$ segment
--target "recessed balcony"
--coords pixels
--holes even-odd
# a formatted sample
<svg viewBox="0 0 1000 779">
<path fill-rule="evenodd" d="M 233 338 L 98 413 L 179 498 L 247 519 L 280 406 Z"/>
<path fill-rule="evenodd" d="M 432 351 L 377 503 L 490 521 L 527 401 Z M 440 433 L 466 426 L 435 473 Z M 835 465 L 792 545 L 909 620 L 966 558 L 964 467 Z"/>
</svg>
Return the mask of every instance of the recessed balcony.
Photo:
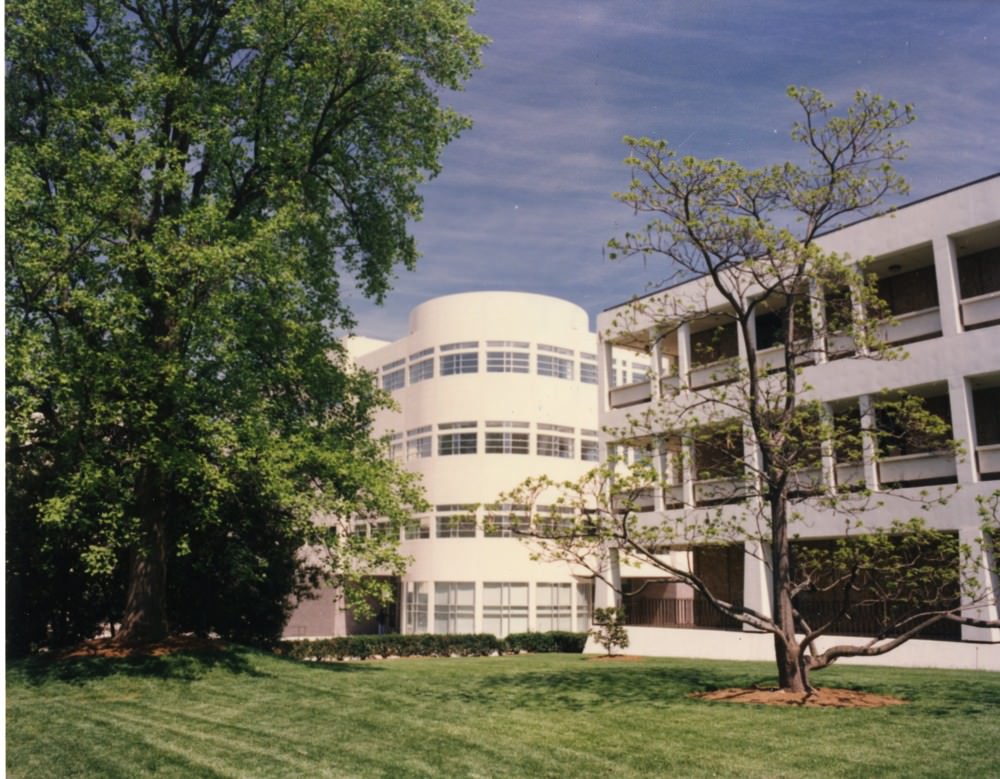
<svg viewBox="0 0 1000 779">
<path fill-rule="evenodd" d="M 979 472 L 982 478 L 991 480 L 996 479 L 1000 479 L 1000 443 L 979 446 L 976 450 L 977 463 Z"/>
<path fill-rule="evenodd" d="M 878 462 L 879 480 L 882 485 L 893 485 L 897 484 L 907 486 L 952 483 L 957 479 L 957 469 L 954 455 L 950 453 L 932 452 L 917 453 L 885 457 Z"/>
<path fill-rule="evenodd" d="M 650 379 L 617 387 L 609 389 L 609 403 L 611 408 L 622 408 L 648 402 L 652 399 L 652 387 Z"/>
<path fill-rule="evenodd" d="M 1000 322 L 1000 291 L 994 291 L 979 296 L 967 299 L 961 301 L 961 313 L 963 326 L 967 329 L 975 329 Z"/>
<path fill-rule="evenodd" d="M 940 309 L 936 307 L 901 314 L 895 317 L 896 324 L 891 326 L 887 324 L 882 325 L 880 331 L 881 339 L 890 344 L 904 344 L 936 337 L 941 334 L 941 324 Z"/>
</svg>

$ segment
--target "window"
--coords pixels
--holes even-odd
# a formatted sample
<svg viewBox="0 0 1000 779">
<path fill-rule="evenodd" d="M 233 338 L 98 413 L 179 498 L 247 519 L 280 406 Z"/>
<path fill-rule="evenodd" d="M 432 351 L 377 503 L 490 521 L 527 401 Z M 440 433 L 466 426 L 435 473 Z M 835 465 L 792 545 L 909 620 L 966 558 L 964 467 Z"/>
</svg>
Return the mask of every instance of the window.
<svg viewBox="0 0 1000 779">
<path fill-rule="evenodd" d="M 571 601 L 572 587 L 570 583 L 538 583 L 536 587 L 536 631 L 567 630 L 572 630 L 572 618 Z"/>
<path fill-rule="evenodd" d="M 474 633 L 475 594 L 475 582 L 436 582 L 434 590 L 434 632 L 440 634 Z"/>
<path fill-rule="evenodd" d="M 709 365 L 724 360 L 737 357 L 739 349 L 738 344 L 738 336 L 735 323 L 727 323 L 716 327 L 692 333 L 690 337 L 691 357 L 692 365 L 697 366 Z"/>
<path fill-rule="evenodd" d="M 519 528 L 527 526 L 526 517 L 513 512 L 527 512 L 527 506 L 512 506 L 508 504 L 497 509 L 489 514 L 488 520 L 484 525 L 484 535 L 488 538 L 505 538 L 516 537 Z"/>
<path fill-rule="evenodd" d="M 961 299 L 966 299 L 976 297 L 1000 290 L 1000 247 L 995 247 L 959 258 L 957 259 Z"/>
<path fill-rule="evenodd" d="M 567 437 L 545 434 L 537 434 L 536 453 L 540 456 L 547 456 L 565 458 L 573 458 L 573 439 Z"/>
<path fill-rule="evenodd" d="M 580 380 L 582 383 L 593 384 L 598 384 L 598 375 L 596 363 L 580 362 Z"/>
<path fill-rule="evenodd" d="M 386 391 L 393 391 L 405 387 L 405 368 L 400 368 L 387 372 L 383 368 L 382 383 L 382 388 Z"/>
<path fill-rule="evenodd" d="M 573 379 L 573 361 L 570 359 L 558 357 L 550 355 L 539 354 L 537 357 L 537 371 L 539 375 L 571 380 Z"/>
<path fill-rule="evenodd" d="M 911 312 L 938 307 L 935 268 L 931 265 L 878 279 L 878 295 L 888 306 L 892 314 L 896 316 Z"/>
<path fill-rule="evenodd" d="M 596 462 L 600 460 L 599 444 L 598 440 L 581 439 L 581 459 L 585 461 Z"/>
<path fill-rule="evenodd" d="M 404 597 L 405 629 L 407 633 L 426 633 L 428 629 L 428 607 L 429 593 L 427 583 L 423 582 L 406 582 Z"/>
<path fill-rule="evenodd" d="M 649 366 L 641 363 L 632 363 L 631 383 L 641 383 L 647 381 L 649 377 Z"/>
<path fill-rule="evenodd" d="M 568 355 L 570 356 L 574 355 L 574 350 L 568 348 L 539 343 L 537 347 L 539 352 L 548 352 L 556 354 Z"/>
<path fill-rule="evenodd" d="M 432 357 L 415 363 L 411 363 L 409 367 L 409 380 L 411 385 L 434 377 L 434 362 Z"/>
<path fill-rule="evenodd" d="M 394 433 L 389 438 L 389 452 L 390 458 L 398 461 L 402 460 L 404 455 L 403 434 L 401 433 Z"/>
<path fill-rule="evenodd" d="M 430 457 L 432 453 L 432 445 L 430 432 L 433 428 L 429 425 L 418 427 L 407 432 L 406 454 L 407 460 L 412 460 Z"/>
<path fill-rule="evenodd" d="M 452 455 L 477 454 L 477 432 L 462 432 L 460 433 L 443 433 L 438 435 L 438 454 L 443 456 Z M 453 423 L 443 423 L 438 425 L 439 430 L 448 430 L 476 428 L 477 422 L 455 422 Z"/>
<path fill-rule="evenodd" d="M 529 352 L 501 351 L 487 351 L 487 372 L 502 373 L 523 373 L 525 374 L 529 372 Z"/>
<path fill-rule="evenodd" d="M 470 514 L 456 514 L 436 517 L 436 538 L 476 538 L 476 520 L 474 515 Z"/>
<path fill-rule="evenodd" d="M 490 633 L 503 637 L 511 633 L 528 632 L 528 583 L 510 583 L 484 582 L 483 587 L 483 632 Z"/>
<path fill-rule="evenodd" d="M 478 352 L 462 352 L 457 354 L 442 355 L 440 358 L 442 376 L 472 373 L 478 373 Z"/>
<path fill-rule="evenodd" d="M 485 453 L 490 454 L 529 454 L 529 433 L 495 432 L 488 431 L 485 435 Z"/>
<path fill-rule="evenodd" d="M 430 537 L 430 530 L 429 526 L 425 521 L 418 519 L 414 519 L 404 526 L 404 540 L 415 540 L 426 539 Z"/>
</svg>

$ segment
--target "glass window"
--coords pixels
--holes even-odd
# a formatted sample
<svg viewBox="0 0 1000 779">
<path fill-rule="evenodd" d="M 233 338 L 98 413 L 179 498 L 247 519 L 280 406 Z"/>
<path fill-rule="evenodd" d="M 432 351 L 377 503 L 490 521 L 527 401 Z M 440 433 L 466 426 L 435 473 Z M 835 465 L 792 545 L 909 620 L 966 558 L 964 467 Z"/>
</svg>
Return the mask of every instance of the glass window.
<svg viewBox="0 0 1000 779">
<path fill-rule="evenodd" d="M 529 454 L 529 433 L 497 432 L 485 432 L 485 453 L 490 454 Z"/>
<path fill-rule="evenodd" d="M 572 589 L 570 583 L 537 583 L 536 588 L 536 631 L 565 630 L 572 630 L 572 618 L 571 599 Z"/>
<path fill-rule="evenodd" d="M 477 433 L 473 432 L 468 432 L 464 433 L 459 433 L 439 434 L 438 439 L 438 454 L 442 456 L 476 454 L 477 452 Z"/>
<path fill-rule="evenodd" d="M 539 433 L 537 436 L 536 453 L 540 456 L 548 456 L 564 458 L 573 458 L 573 438 Z"/>
<path fill-rule="evenodd" d="M 529 372 L 529 352 L 501 351 L 487 351 L 487 372 L 510 373 L 523 373 L 525 374 Z"/>
<path fill-rule="evenodd" d="M 412 363 L 409 367 L 409 379 L 411 385 L 434 377 L 434 362 L 433 358 L 429 358 L 416 363 Z"/>
<path fill-rule="evenodd" d="M 598 378 L 597 365 L 593 363 L 581 362 L 580 365 L 580 380 L 582 383 L 593 384 L 598 384 Z"/>
<path fill-rule="evenodd" d="M 407 460 L 421 459 L 432 456 L 432 443 L 431 436 L 427 435 L 419 438 L 408 439 L 406 446 L 406 454 Z"/>
<path fill-rule="evenodd" d="M 436 582 L 434 589 L 434 632 L 440 634 L 474 633 L 475 591 L 475 582 Z"/>
<path fill-rule="evenodd" d="M 479 345 L 479 342 L 476 341 L 472 342 L 456 342 L 443 345 L 440 348 L 441 352 L 450 351 L 472 349 L 478 349 Z"/>
<path fill-rule="evenodd" d="M 426 633 L 428 629 L 429 588 L 426 582 L 407 582 L 404 593 L 405 629 L 406 633 Z"/>
<path fill-rule="evenodd" d="M 595 440 L 581 439 L 581 459 L 585 461 L 595 462 L 600 460 L 599 442 Z"/>
<path fill-rule="evenodd" d="M 382 388 L 386 391 L 393 391 L 405 387 L 405 367 L 387 372 L 383 372 L 382 379 Z"/>
<path fill-rule="evenodd" d="M 539 354 L 537 357 L 537 371 L 539 375 L 571 380 L 573 379 L 573 361 L 570 359 L 558 357 L 550 355 Z"/>
<path fill-rule="evenodd" d="M 458 514 L 449 516 L 436 516 L 436 538 L 472 538 L 476 537 L 476 520 L 474 515 L 466 514 Z"/>
<path fill-rule="evenodd" d="M 574 355 L 574 350 L 568 348 L 555 346 L 546 344 L 539 343 L 537 347 L 539 351 L 551 352 L 557 354 L 570 355 Z"/>
<path fill-rule="evenodd" d="M 472 373 L 478 373 L 478 352 L 461 352 L 453 354 L 445 355 L 440 356 L 441 372 L 442 376 Z"/>
<path fill-rule="evenodd" d="M 509 634 L 528 631 L 528 583 L 512 583 L 484 582 L 483 587 L 483 632 L 490 633 L 503 637 Z"/>
<path fill-rule="evenodd" d="M 430 528 L 426 521 L 416 518 L 404 525 L 404 540 L 415 540 L 426 539 L 430 537 Z"/>
</svg>

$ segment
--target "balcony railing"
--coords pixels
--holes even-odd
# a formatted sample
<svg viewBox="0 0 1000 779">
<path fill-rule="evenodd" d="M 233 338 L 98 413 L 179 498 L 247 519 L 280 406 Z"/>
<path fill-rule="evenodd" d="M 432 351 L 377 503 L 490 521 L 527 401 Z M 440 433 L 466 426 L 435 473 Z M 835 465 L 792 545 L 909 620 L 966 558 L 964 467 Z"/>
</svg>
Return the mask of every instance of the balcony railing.
<svg viewBox="0 0 1000 779">
<path fill-rule="evenodd" d="M 727 358 L 718 361 L 692 368 L 689 373 L 689 381 L 692 389 L 703 389 L 732 381 L 734 377 L 734 372 L 737 362 L 734 358 Z"/>
<path fill-rule="evenodd" d="M 695 481 L 694 486 L 695 504 L 699 506 L 714 505 L 737 502 L 748 496 L 750 492 L 749 486 L 743 479 L 725 478 L 707 479 Z"/>
<path fill-rule="evenodd" d="M 980 327 L 1000 321 L 1000 291 L 994 291 L 986 294 L 967 299 L 961 301 L 961 307 L 962 321 L 965 328 L 970 329 Z"/>
<path fill-rule="evenodd" d="M 626 407 L 650 401 L 652 396 L 652 386 L 649 380 L 642 381 L 613 388 L 609 391 L 609 400 L 611 408 L 619 408 Z"/>
<path fill-rule="evenodd" d="M 865 486 L 865 472 L 863 463 L 838 463 L 836 466 L 836 473 L 837 485 L 840 487 L 861 487 Z"/>
<path fill-rule="evenodd" d="M 882 458 L 878 463 L 880 484 L 920 484 L 943 483 L 954 481 L 957 475 L 955 457 L 951 453 L 929 452 Z"/>
<path fill-rule="evenodd" d="M 729 630 L 742 630 L 742 623 L 719 612 L 700 597 L 693 598 L 625 598 L 626 623 L 631 626 L 709 628 Z"/>
<path fill-rule="evenodd" d="M 893 344 L 907 343 L 935 337 L 941 334 L 941 324 L 940 309 L 936 307 L 907 313 L 896 316 L 896 326 L 883 325 L 880 330 L 880 336 L 885 342 Z"/>
<path fill-rule="evenodd" d="M 1000 478 L 1000 443 L 996 444 L 990 444 L 977 447 L 976 452 L 978 464 L 978 468 L 981 475 L 990 478 Z"/>
</svg>

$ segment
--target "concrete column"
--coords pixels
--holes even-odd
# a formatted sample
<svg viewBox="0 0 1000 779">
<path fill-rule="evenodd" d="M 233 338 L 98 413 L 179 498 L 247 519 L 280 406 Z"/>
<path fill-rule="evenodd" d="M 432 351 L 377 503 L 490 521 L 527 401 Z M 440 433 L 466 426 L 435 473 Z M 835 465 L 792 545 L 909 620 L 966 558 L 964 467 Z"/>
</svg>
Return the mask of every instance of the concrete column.
<svg viewBox="0 0 1000 779">
<path fill-rule="evenodd" d="M 744 605 L 765 616 L 771 617 L 772 613 L 772 582 L 771 569 L 767 562 L 768 552 L 760 541 L 745 541 L 744 568 L 743 601 Z M 744 625 L 744 630 L 754 630 L 748 626 Z"/>
<path fill-rule="evenodd" d="M 664 439 L 658 438 L 655 445 L 654 466 L 657 478 L 657 483 L 654 490 L 654 512 L 661 513 L 665 510 L 664 489 L 664 485 L 667 480 L 665 470 L 667 453 L 666 450 L 666 443 Z"/>
<path fill-rule="evenodd" d="M 979 481 L 978 469 L 976 463 L 976 441 L 975 428 L 972 411 L 973 407 L 972 390 L 966 378 L 959 376 L 952 376 L 948 382 L 948 390 L 953 437 L 963 443 L 965 452 L 956 456 L 957 479 L 960 484 Z"/>
<path fill-rule="evenodd" d="M 677 331 L 678 347 L 678 365 L 677 367 L 679 386 L 685 388 L 690 386 L 691 354 L 690 323 L 684 322 L 679 326 Z"/>
<path fill-rule="evenodd" d="M 823 484 L 829 490 L 835 490 L 836 484 L 836 462 L 834 442 L 827 436 L 820 444 L 821 454 L 821 471 Z M 824 403 L 821 407 L 822 421 L 832 428 L 833 424 L 833 414 L 829 404 Z"/>
<path fill-rule="evenodd" d="M 851 288 L 851 299 L 855 333 L 860 328 L 867 328 L 868 324 L 867 321 L 868 315 L 864 303 L 859 294 L 857 288 Z M 855 341 L 858 354 L 863 355 L 869 354 L 870 350 L 866 344 L 859 344 Z"/>
<path fill-rule="evenodd" d="M 977 599 L 968 595 L 962 595 L 962 605 L 969 607 L 962 613 L 966 616 L 978 619 L 994 621 L 1000 620 L 1000 608 L 997 603 L 1000 598 L 1000 578 L 997 574 L 997 562 L 991 550 L 980 541 L 982 533 L 977 526 L 959 530 L 959 540 L 961 544 L 968 547 L 972 553 L 972 561 L 981 591 Z M 1000 643 L 1000 627 L 983 628 L 963 625 L 961 629 L 962 641 Z"/>
<path fill-rule="evenodd" d="M 695 487 L 694 483 L 696 473 L 694 459 L 694 446 L 692 441 L 689 437 L 685 437 L 682 441 L 682 498 L 685 506 L 694 506 L 695 502 Z"/>
<path fill-rule="evenodd" d="M 600 608 L 613 607 L 621 605 L 621 582 L 619 552 L 617 548 L 611 547 L 608 551 L 607 563 L 601 572 L 603 577 L 595 577 L 594 608 Z"/>
<path fill-rule="evenodd" d="M 858 398 L 859 408 L 861 416 L 862 444 L 863 466 L 866 486 L 873 491 L 879 490 L 877 453 L 876 422 L 874 404 L 870 395 L 863 395 Z"/>
<path fill-rule="evenodd" d="M 826 339 L 826 316 L 824 300 L 821 288 L 815 279 L 809 279 L 809 286 L 810 316 L 813 333 L 811 348 L 815 362 L 819 364 L 827 362 Z"/>
<path fill-rule="evenodd" d="M 942 333 L 945 337 L 959 333 L 963 330 L 961 319 L 960 294 L 957 259 L 954 241 L 947 236 L 939 236 L 933 240 L 934 267 L 939 301 Z"/>
<path fill-rule="evenodd" d="M 613 347 L 611 343 L 605 340 L 603 336 L 599 336 L 598 349 L 603 367 L 603 371 L 599 370 L 598 381 L 598 388 L 601 400 L 601 408 L 606 412 L 610 410 L 610 390 L 615 385 L 614 374 L 614 366 Z"/>
<path fill-rule="evenodd" d="M 650 332 L 651 376 L 650 374 L 651 390 L 651 398 L 653 402 L 659 401 L 662 394 L 661 380 L 665 374 L 663 370 L 662 359 L 662 342 L 659 330 L 653 327 Z"/>
</svg>

